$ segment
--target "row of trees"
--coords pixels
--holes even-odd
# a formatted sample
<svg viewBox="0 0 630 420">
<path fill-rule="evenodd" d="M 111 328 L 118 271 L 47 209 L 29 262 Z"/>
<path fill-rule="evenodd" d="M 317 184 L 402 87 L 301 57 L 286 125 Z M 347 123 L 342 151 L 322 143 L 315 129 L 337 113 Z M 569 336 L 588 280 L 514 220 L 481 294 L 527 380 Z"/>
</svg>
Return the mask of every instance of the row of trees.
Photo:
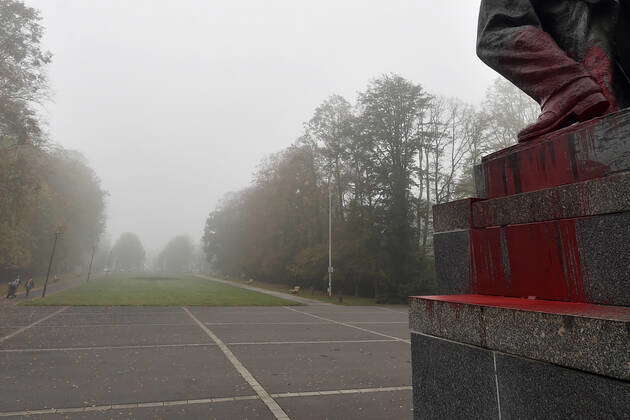
<svg viewBox="0 0 630 420">
<path fill-rule="evenodd" d="M 154 255 L 146 251 L 139 236 L 129 231 L 121 234 L 112 246 L 107 238 L 102 239 L 95 251 L 95 256 L 93 266 L 95 272 L 106 270 L 113 271 L 125 271 L 140 272 L 146 269 L 158 272 L 176 273 L 200 272 L 205 270 L 205 258 L 198 246 L 195 246 L 189 236 L 179 235 L 172 238 L 160 252 Z"/>
<path fill-rule="evenodd" d="M 220 274 L 325 289 L 327 272 L 329 194 L 332 201 L 333 232 L 334 288 L 337 293 L 374 296 L 383 301 L 396 301 L 414 293 L 430 293 L 434 283 L 431 242 L 432 232 L 432 205 L 474 195 L 471 168 L 483 155 L 512 143 L 520 129 L 537 115 L 537 105 L 506 82 L 498 79 L 490 89 L 482 106 L 476 107 L 457 100 L 434 96 L 425 91 L 422 86 L 396 75 L 385 75 L 372 81 L 359 95 L 354 105 L 339 95 L 332 96 L 319 106 L 305 126 L 304 134 L 289 148 L 268 158 L 260 164 L 251 186 L 241 191 L 228 194 L 207 219 L 203 240 L 206 256 Z"/>
<path fill-rule="evenodd" d="M 14 0 L 0 0 L 0 279 L 12 276 L 19 272 L 39 273 L 46 270 L 54 235 L 60 229 L 64 230 L 63 238 L 57 246 L 57 271 L 68 271 L 87 263 L 92 248 L 98 241 L 105 227 L 105 191 L 101 188 L 99 179 L 80 154 L 52 145 L 48 140 L 38 113 L 39 106 L 47 100 L 49 91 L 46 78 L 46 66 L 51 62 L 51 54 L 40 47 L 44 29 L 40 24 L 41 18 L 36 10 Z"/>
</svg>

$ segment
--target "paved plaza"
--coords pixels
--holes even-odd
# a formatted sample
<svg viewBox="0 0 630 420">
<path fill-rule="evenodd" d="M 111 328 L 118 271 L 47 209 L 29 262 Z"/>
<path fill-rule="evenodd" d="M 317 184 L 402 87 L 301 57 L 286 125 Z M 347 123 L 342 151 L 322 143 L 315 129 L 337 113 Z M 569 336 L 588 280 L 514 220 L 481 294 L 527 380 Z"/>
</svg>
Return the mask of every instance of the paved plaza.
<svg viewBox="0 0 630 420">
<path fill-rule="evenodd" d="M 411 372 L 409 334 L 405 308 L 351 307 L 318 304 L 296 307 L 27 307 L 4 305 L 0 309 L 0 417 L 42 419 L 174 419 L 402 419 L 411 418 Z"/>
</svg>

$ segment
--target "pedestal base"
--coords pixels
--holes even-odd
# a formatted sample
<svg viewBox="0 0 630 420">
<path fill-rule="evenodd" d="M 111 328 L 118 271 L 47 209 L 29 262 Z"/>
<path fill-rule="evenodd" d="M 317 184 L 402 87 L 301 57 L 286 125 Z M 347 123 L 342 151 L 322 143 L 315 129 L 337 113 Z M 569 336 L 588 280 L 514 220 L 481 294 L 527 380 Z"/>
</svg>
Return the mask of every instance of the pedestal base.
<svg viewBox="0 0 630 420">
<path fill-rule="evenodd" d="M 630 404 L 630 308 L 472 295 L 411 297 L 410 326 L 412 333 L 412 354 L 415 418 L 626 418 Z"/>
</svg>

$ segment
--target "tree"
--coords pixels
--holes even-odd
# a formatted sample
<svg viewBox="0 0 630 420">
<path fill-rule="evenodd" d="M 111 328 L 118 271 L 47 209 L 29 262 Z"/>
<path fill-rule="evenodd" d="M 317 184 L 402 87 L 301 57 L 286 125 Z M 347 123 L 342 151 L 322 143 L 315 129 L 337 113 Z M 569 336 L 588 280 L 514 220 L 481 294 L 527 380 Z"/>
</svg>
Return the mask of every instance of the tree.
<svg viewBox="0 0 630 420">
<path fill-rule="evenodd" d="M 137 235 L 133 233 L 122 233 L 112 249 L 112 258 L 115 270 L 135 270 L 140 271 L 144 269 L 144 263 L 146 255 L 143 245 Z"/>
<path fill-rule="evenodd" d="M 180 235 L 170 240 L 164 249 L 158 256 L 159 265 L 163 271 L 176 273 L 177 272 L 186 272 L 190 271 L 194 255 L 194 247 L 189 237 L 184 235 Z"/>
<path fill-rule="evenodd" d="M 515 144 L 519 132 L 528 125 L 535 122 L 540 112 L 540 106 L 531 98 L 506 79 L 499 77 L 494 82 L 488 89 L 486 93 L 486 98 L 482 105 L 482 110 L 486 115 L 487 120 L 490 125 L 488 133 L 488 146 L 490 150 L 499 150 Z"/>
<path fill-rule="evenodd" d="M 385 75 L 372 81 L 366 90 L 359 95 L 361 138 L 371 149 L 372 165 L 376 173 L 379 193 L 376 198 L 380 204 L 380 225 L 382 226 L 383 244 L 387 257 L 385 269 L 388 280 L 386 289 L 381 291 L 387 295 L 396 294 L 396 284 L 410 281 L 415 270 L 417 250 L 415 234 L 411 220 L 412 215 L 410 203 L 411 192 L 413 187 L 412 175 L 415 169 L 415 159 L 420 146 L 423 117 L 432 99 L 419 84 L 415 84 L 397 75 Z"/>
<path fill-rule="evenodd" d="M 375 79 L 360 93 L 354 106 L 338 94 L 331 96 L 315 109 L 313 115 L 305 125 L 305 131 L 290 147 L 265 159 L 260 165 L 252 185 L 241 191 L 229 194 L 208 216 L 202 246 L 213 269 L 228 276 L 244 277 L 325 290 L 328 264 L 328 195 L 332 196 L 332 235 L 334 275 L 332 292 L 376 297 L 381 301 L 401 301 L 411 294 L 431 294 L 436 286 L 432 252 L 432 206 L 473 194 L 472 169 L 484 155 L 501 146 L 501 139 L 519 130 L 529 117 L 522 111 L 532 103 L 511 87 L 498 82 L 488 90 L 488 98 L 480 108 L 455 99 L 430 95 L 420 86 L 393 73 Z M 521 115 L 511 115 L 517 108 Z"/>
<path fill-rule="evenodd" d="M 41 132 L 36 115 L 32 108 L 31 104 L 40 102 L 47 97 L 48 89 L 45 68 L 50 63 L 52 55 L 48 52 L 42 50 L 41 45 L 44 29 L 40 24 L 41 16 L 36 9 L 28 7 L 21 1 L 9 0 L 0 0 L 0 59 L 0 136 L 5 144 L 12 138 L 15 143 L 21 144 L 40 139 Z"/>
<path fill-rule="evenodd" d="M 55 262 L 58 270 L 69 271 L 87 265 L 92 248 L 99 240 L 105 226 L 105 191 L 101 189 L 100 181 L 83 156 L 78 153 L 48 144 L 35 108 L 49 98 L 45 67 L 51 62 L 51 54 L 42 49 L 41 44 L 44 29 L 40 24 L 41 18 L 38 11 L 14 0 L 0 0 L 0 277 L 6 277 L 13 270 L 40 273 L 46 269 L 55 232 L 61 225 L 67 228 L 62 240 L 58 242 Z"/>
</svg>

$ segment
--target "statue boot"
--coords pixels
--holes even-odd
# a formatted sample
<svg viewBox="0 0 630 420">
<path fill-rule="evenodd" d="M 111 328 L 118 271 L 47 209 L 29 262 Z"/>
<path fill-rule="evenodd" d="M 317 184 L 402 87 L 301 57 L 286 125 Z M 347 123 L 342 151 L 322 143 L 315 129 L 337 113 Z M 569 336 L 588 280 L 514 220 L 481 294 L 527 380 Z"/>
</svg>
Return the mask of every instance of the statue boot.
<svg viewBox="0 0 630 420">
<path fill-rule="evenodd" d="M 530 140 L 580 121 L 585 121 L 608 113 L 611 109 L 611 103 L 606 97 L 600 85 L 591 77 L 583 77 L 572 82 L 550 96 L 546 101 L 541 104 L 541 114 L 536 122 L 522 130 L 518 135 L 518 141 L 522 142 Z"/>
</svg>

